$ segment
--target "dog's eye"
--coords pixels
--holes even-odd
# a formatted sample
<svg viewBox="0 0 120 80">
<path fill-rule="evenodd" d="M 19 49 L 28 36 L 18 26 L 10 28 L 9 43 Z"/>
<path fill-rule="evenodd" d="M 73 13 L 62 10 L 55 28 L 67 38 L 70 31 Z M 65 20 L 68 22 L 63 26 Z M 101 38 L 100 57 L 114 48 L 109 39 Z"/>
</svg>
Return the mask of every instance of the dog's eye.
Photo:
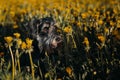
<svg viewBox="0 0 120 80">
<path fill-rule="evenodd" d="M 59 42 L 61 39 L 60 37 L 57 37 L 55 40 Z"/>
<path fill-rule="evenodd" d="M 44 27 L 45 30 L 49 30 L 49 27 Z"/>
</svg>

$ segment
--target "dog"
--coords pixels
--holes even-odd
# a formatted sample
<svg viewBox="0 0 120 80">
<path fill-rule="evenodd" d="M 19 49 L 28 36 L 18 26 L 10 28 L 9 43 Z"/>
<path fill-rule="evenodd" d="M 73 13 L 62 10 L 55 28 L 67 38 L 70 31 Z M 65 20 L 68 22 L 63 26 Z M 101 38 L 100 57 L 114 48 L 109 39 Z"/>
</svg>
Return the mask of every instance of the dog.
<svg viewBox="0 0 120 80">
<path fill-rule="evenodd" d="M 27 30 L 24 32 L 27 32 L 27 36 L 38 42 L 38 47 L 40 51 L 40 54 L 43 50 L 43 49 L 50 53 L 51 51 L 55 51 L 53 49 L 57 48 L 60 43 L 62 43 L 63 39 L 60 33 L 56 31 L 58 30 L 58 29 L 56 25 L 55 26 L 55 21 L 52 19 L 54 18 L 48 17 L 40 19 L 32 19 L 29 24 L 28 22 L 25 26 L 25 30 Z"/>
<path fill-rule="evenodd" d="M 35 18 L 28 22 L 29 23 L 27 23 L 23 25 L 25 26 L 20 29 L 24 32 L 22 33 L 25 37 L 26 36 L 32 39 L 33 39 L 33 51 L 32 53 L 33 63 L 37 65 L 39 61 L 40 66 L 38 67 L 41 69 L 43 76 L 46 72 L 46 71 L 43 59 L 44 59 L 46 54 L 45 54 L 46 52 L 48 56 L 50 56 L 56 54 L 57 52 L 63 44 L 63 38 L 60 32 L 58 32 L 58 28 L 59 29 L 56 25 L 56 23 L 54 19 L 50 17 L 44 17 L 46 18 L 37 19 Z M 23 54 L 25 55 L 22 55 L 20 60 L 22 65 L 20 66 L 24 67 L 27 66 L 27 69 L 29 65 L 30 67 L 30 63 L 29 59 L 28 54 Z M 39 72 L 36 72 L 36 74 L 39 74 Z"/>
</svg>

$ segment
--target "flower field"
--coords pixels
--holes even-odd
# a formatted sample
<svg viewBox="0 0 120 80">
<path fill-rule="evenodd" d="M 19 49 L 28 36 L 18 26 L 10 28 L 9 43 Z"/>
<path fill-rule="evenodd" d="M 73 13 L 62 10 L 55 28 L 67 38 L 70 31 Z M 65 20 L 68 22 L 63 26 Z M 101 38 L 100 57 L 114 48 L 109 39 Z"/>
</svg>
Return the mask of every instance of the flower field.
<svg viewBox="0 0 120 80">
<path fill-rule="evenodd" d="M 56 80 L 119 80 L 120 72 L 120 1 L 118 0 L 0 0 L 0 80 Z M 20 30 L 24 25 L 22 24 L 29 22 L 31 19 L 36 18 L 43 18 L 45 17 L 50 17 L 54 18 L 55 21 L 58 28 L 59 28 L 58 32 L 62 33 L 62 34 L 64 38 L 63 48 L 59 50 L 57 54 L 52 54 L 52 58 L 48 55 L 45 52 L 45 56 L 44 61 L 47 66 L 47 70 L 45 74 L 43 74 L 38 69 L 38 65 L 34 64 L 32 59 L 33 43 L 32 45 L 33 40 L 29 37 L 24 36 L 23 31 L 24 33 L 24 30 Z M 28 67 L 28 71 L 23 71 L 21 65 L 20 60 L 20 56 L 28 54 L 30 62 L 31 67 Z M 36 72 L 40 72 L 40 75 L 37 75 Z"/>
</svg>

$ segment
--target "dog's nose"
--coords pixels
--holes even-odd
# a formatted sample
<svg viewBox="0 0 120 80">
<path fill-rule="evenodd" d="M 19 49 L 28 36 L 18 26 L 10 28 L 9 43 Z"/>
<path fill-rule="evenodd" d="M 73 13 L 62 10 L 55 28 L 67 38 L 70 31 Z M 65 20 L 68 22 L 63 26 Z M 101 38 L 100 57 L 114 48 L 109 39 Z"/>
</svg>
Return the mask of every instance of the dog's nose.
<svg viewBox="0 0 120 80">
<path fill-rule="evenodd" d="M 56 48 L 60 47 L 63 41 L 62 37 L 60 36 L 56 36 L 52 42 L 51 46 L 52 44 L 52 48 Z"/>
</svg>

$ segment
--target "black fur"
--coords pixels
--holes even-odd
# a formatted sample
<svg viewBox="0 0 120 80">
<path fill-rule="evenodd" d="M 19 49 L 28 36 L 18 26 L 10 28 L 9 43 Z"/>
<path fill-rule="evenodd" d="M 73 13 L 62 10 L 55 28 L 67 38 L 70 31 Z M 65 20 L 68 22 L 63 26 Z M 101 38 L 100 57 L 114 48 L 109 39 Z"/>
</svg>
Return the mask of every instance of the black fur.
<svg viewBox="0 0 120 80">
<path fill-rule="evenodd" d="M 56 54 L 57 53 L 57 49 L 61 46 L 61 44 L 63 41 L 61 34 L 58 33 L 57 30 L 58 29 L 56 25 L 55 26 L 55 21 L 52 19 L 54 18 L 48 17 L 44 18 L 38 19 L 33 19 L 29 22 L 25 24 L 24 25 L 24 32 L 23 29 L 23 27 L 21 27 L 21 31 L 22 29 L 24 36 L 29 37 L 32 39 L 33 39 L 33 50 L 32 54 L 33 62 L 34 64 L 38 65 L 38 61 L 40 65 L 38 68 L 39 69 L 39 67 L 42 71 L 42 74 L 45 74 L 46 71 L 44 63 L 42 60 L 42 58 L 43 60 L 45 56 L 45 52 L 47 52 L 49 56 L 50 55 L 54 53 Z M 21 56 L 21 64 L 23 64 L 22 67 L 29 66 L 30 66 L 29 58 L 28 54 L 25 54 Z M 39 73 L 38 70 L 36 74 Z"/>
</svg>

